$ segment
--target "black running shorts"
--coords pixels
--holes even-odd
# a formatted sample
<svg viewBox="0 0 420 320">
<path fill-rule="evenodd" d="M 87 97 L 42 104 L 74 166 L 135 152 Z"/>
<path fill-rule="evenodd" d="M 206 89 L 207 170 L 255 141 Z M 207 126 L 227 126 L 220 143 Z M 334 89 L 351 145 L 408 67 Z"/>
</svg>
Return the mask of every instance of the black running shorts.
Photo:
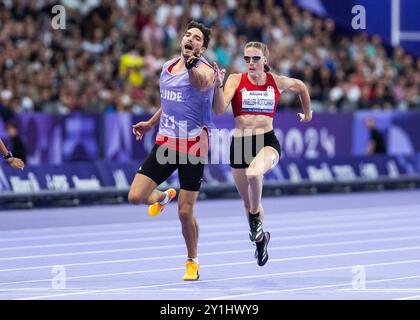
<svg viewBox="0 0 420 320">
<path fill-rule="evenodd" d="M 262 148 L 268 146 L 273 147 L 278 153 L 281 157 L 281 150 L 279 142 L 273 130 L 260 135 L 256 135 L 237 137 L 232 137 L 230 148 L 230 166 L 233 168 L 248 168 L 250 164 L 255 157 Z"/>
<path fill-rule="evenodd" d="M 158 185 L 167 180 L 174 171 L 178 169 L 180 188 L 189 191 L 199 191 L 203 177 L 204 167 L 204 161 L 201 159 L 188 154 L 183 153 L 155 144 L 147 158 L 146 158 L 137 172 L 146 176 L 153 180 Z M 162 156 L 166 160 L 166 164 L 162 160 Z"/>
</svg>

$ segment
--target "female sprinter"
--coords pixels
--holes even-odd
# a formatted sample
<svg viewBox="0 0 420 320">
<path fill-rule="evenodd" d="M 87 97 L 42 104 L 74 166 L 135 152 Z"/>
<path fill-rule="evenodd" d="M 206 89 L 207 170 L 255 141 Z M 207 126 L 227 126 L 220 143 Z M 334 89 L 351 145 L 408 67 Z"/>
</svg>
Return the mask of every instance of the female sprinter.
<svg viewBox="0 0 420 320">
<path fill-rule="evenodd" d="M 264 212 L 261 202 L 263 181 L 263 176 L 278 163 L 281 153 L 279 142 L 273 130 L 273 119 L 280 94 L 286 90 L 297 92 L 303 105 L 304 113 L 298 113 L 301 122 L 309 122 L 312 117 L 309 92 L 303 82 L 299 80 L 269 73 L 268 58 L 269 53 L 265 44 L 258 42 L 250 42 L 245 45 L 244 52 L 244 60 L 248 71 L 241 74 L 231 74 L 223 87 L 225 70 L 219 70 L 217 64 L 214 65 L 218 75 L 216 82 L 214 110 L 217 114 L 223 114 L 231 102 L 235 123 L 235 127 L 230 147 L 230 164 L 237 189 L 244 203 L 250 227 L 249 239 L 257 245 L 255 255 L 259 266 L 263 266 L 268 260 L 267 246 L 270 239 L 270 232 L 263 232 L 263 218 Z"/>
</svg>

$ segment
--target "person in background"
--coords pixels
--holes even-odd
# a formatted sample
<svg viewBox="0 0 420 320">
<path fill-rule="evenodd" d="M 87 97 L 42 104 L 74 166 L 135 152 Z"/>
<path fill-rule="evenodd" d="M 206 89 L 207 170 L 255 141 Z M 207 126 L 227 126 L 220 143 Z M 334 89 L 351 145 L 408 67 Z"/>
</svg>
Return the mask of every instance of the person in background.
<svg viewBox="0 0 420 320">
<path fill-rule="evenodd" d="M 27 156 L 27 152 L 26 147 L 19 133 L 18 129 L 14 123 L 10 122 L 6 124 L 6 130 L 12 145 L 11 146 L 14 156 L 15 156 L 20 159 L 25 163 L 26 161 Z"/>
<path fill-rule="evenodd" d="M 369 140 L 366 153 L 369 155 L 380 154 L 386 154 L 387 150 L 384 138 L 382 134 L 376 127 L 376 122 L 374 118 L 368 118 L 366 121 L 366 125 L 369 130 Z"/>
<path fill-rule="evenodd" d="M 0 150 L 3 155 L 3 157 L 12 168 L 19 169 L 23 170 L 24 166 L 24 162 L 20 159 L 13 156 L 13 155 L 7 148 L 3 142 L 1 138 L 0 139 Z"/>
<path fill-rule="evenodd" d="M 3 90 L 0 94 L 0 119 L 3 119 L 4 122 L 7 122 L 11 120 L 15 117 L 15 113 L 13 109 L 13 93 L 9 90 Z"/>
</svg>

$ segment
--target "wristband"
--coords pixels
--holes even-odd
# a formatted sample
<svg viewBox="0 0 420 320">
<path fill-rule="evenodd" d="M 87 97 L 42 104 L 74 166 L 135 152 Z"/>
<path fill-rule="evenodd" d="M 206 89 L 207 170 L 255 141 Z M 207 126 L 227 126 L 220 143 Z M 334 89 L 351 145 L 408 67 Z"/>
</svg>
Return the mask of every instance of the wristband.
<svg viewBox="0 0 420 320">
<path fill-rule="evenodd" d="M 5 161 L 6 160 L 10 158 L 13 158 L 13 154 L 9 151 L 4 157 Z"/>
<path fill-rule="evenodd" d="M 200 61 L 199 57 L 195 56 L 193 56 L 190 60 L 186 62 L 186 65 L 185 63 L 187 69 L 189 70 L 193 68 L 193 67 L 197 67 L 198 62 Z"/>
</svg>

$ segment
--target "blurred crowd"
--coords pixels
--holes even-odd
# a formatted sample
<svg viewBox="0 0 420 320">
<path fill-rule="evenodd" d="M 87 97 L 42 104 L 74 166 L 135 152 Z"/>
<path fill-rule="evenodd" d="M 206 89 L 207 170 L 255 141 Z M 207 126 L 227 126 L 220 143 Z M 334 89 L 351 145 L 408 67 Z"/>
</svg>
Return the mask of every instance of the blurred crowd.
<svg viewBox="0 0 420 320">
<path fill-rule="evenodd" d="M 159 104 L 159 75 L 164 62 L 180 52 L 179 40 L 187 23 L 193 19 L 212 28 L 212 39 L 205 55 L 209 61 L 215 61 L 230 73 L 244 71 L 243 46 L 248 41 L 261 41 L 267 44 L 270 51 L 269 62 L 273 72 L 301 79 L 306 83 L 310 91 L 313 109 L 317 111 L 350 111 L 362 109 L 405 109 L 420 108 L 420 57 L 413 57 L 400 48 L 387 51 L 379 37 L 370 37 L 362 32 L 351 35 L 344 35 L 338 32 L 334 21 L 317 17 L 295 5 L 292 0 L 285 0 L 278 6 L 275 1 L 231 0 L 102 0 L 64 0 L 60 1 L 38 0 L 3 0 L 0 5 L 0 114 L 7 122 L 15 113 L 37 111 L 65 114 L 76 111 L 89 112 L 106 112 L 125 111 L 137 114 L 154 112 Z M 65 29 L 53 29 L 51 8 L 59 3 L 66 8 Z M 281 97 L 279 110 L 300 108 L 300 103 L 295 95 L 285 94 Z"/>
</svg>

